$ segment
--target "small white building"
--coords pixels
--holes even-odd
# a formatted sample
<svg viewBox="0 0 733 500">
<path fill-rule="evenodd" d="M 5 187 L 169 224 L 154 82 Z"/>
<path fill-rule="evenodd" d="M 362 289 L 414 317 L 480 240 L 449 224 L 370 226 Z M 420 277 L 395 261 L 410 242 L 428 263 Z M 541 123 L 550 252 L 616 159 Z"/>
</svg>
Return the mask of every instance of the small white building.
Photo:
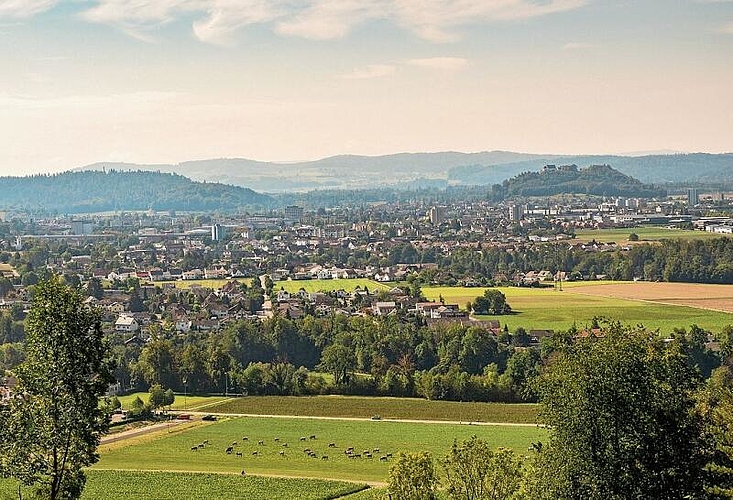
<svg viewBox="0 0 733 500">
<path fill-rule="evenodd" d="M 140 326 L 136 319 L 132 316 L 127 314 L 120 315 L 115 323 L 115 331 L 122 332 L 136 332 L 139 330 Z"/>
</svg>

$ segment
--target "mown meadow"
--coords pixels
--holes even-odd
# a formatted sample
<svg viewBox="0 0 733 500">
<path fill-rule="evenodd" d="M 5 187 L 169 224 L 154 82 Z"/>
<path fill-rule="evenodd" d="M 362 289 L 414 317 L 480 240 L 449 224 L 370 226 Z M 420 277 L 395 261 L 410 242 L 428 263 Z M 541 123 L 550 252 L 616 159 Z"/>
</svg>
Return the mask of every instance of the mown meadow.
<svg viewBox="0 0 733 500">
<path fill-rule="evenodd" d="M 218 422 L 200 424 L 180 432 L 162 433 L 155 436 L 100 446 L 101 460 L 94 468 L 107 469 L 127 469 L 232 473 L 276 474 L 285 476 L 383 482 L 387 478 L 391 456 L 400 451 L 430 451 L 436 457 L 443 456 L 449 451 L 454 439 L 463 440 L 475 435 L 489 442 L 492 447 L 507 447 L 523 453 L 534 441 L 546 440 L 547 430 L 536 426 L 486 425 L 461 425 L 457 424 L 252 417 L 221 418 Z M 352 447 L 361 458 L 349 458 L 345 453 L 346 447 Z M 311 457 L 305 453 L 306 448 L 312 451 Z M 227 447 L 232 447 L 232 453 L 226 453 Z M 367 457 L 366 450 L 371 453 L 372 458 Z"/>
</svg>

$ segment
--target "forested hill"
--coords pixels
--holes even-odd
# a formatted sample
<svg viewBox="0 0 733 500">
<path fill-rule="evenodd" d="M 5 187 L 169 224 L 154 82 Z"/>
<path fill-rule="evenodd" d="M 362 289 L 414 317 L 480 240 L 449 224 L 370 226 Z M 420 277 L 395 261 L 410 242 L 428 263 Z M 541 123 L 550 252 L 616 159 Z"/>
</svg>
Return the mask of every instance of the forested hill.
<svg viewBox="0 0 733 500">
<path fill-rule="evenodd" d="M 207 210 L 231 210 L 241 208 L 259 208 L 271 206 L 273 201 L 270 197 L 245 188 L 216 183 L 196 182 L 177 174 L 143 171 L 109 171 L 66 172 L 58 174 L 21 177 L 0 177 L 0 209 L 41 209 L 66 213 L 93 212 L 116 210 L 188 210 L 192 211 Z"/>
<path fill-rule="evenodd" d="M 570 170 L 545 170 L 538 172 L 526 172 L 493 186 L 492 191 L 493 197 L 499 199 L 508 197 L 549 196 L 560 194 L 586 194 L 602 196 L 643 197 L 649 198 L 666 196 L 665 190 L 649 185 L 644 184 L 637 180 L 622 173 L 607 165 L 593 165 L 584 169 Z"/>
</svg>

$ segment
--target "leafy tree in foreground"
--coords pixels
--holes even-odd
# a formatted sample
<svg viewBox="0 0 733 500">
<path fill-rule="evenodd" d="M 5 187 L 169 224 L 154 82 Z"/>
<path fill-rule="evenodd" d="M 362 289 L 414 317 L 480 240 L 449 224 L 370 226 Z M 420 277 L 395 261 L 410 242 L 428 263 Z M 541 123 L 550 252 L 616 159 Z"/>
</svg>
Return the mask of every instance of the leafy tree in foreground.
<svg viewBox="0 0 733 500">
<path fill-rule="evenodd" d="M 18 381 L 16 396 L 0 415 L 3 431 L 0 437 L 0 473 L 17 479 L 27 486 L 35 486 L 41 496 L 52 500 L 79 498 L 85 483 L 83 468 L 99 460 L 96 451 L 101 436 L 108 428 L 108 419 L 98 402 L 112 379 L 105 357 L 106 352 L 97 312 L 84 306 L 82 294 L 66 285 L 56 276 L 36 286 L 33 305 L 27 319 L 25 360 L 15 371 Z"/>
<path fill-rule="evenodd" d="M 539 417 L 551 430 L 550 446 L 539 453 L 532 498 L 611 500 L 653 498 L 679 499 L 703 497 L 703 471 L 710 447 L 704 436 L 703 420 L 696 408 L 694 396 L 699 384 L 698 371 L 691 367 L 678 341 L 667 345 L 648 332 L 623 330 L 617 323 L 606 329 L 604 338 L 579 340 L 558 353 L 541 378 L 538 389 L 542 406 Z"/>
<path fill-rule="evenodd" d="M 705 403 L 709 412 L 711 434 L 715 441 L 715 451 L 710 462 L 706 467 L 710 475 L 705 488 L 712 498 L 733 499 L 733 366 L 724 366 L 714 371 L 712 376 L 708 382 L 708 387 L 705 394 Z"/>
<path fill-rule="evenodd" d="M 444 460 L 442 465 L 445 472 L 444 483 L 449 498 L 455 500 L 508 500 L 519 491 L 523 480 L 524 468 L 522 461 L 512 450 L 505 449 L 491 450 L 488 443 L 474 436 L 469 440 L 465 441 L 460 444 L 454 443 L 450 453 Z"/>
<path fill-rule="evenodd" d="M 400 452 L 396 457 L 395 462 L 390 469 L 388 483 L 388 494 L 392 500 L 435 500 L 438 481 L 432 457 L 429 452 L 411 453 Z"/>
</svg>

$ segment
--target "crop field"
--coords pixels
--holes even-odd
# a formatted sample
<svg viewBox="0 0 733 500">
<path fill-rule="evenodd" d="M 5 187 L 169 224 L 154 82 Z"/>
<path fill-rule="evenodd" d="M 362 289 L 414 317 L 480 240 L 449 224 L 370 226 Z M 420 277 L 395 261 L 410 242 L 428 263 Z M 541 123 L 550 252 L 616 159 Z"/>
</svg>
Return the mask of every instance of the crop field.
<svg viewBox="0 0 733 500">
<path fill-rule="evenodd" d="M 100 446 L 101 461 L 94 467 L 102 469 L 130 469 L 220 473 L 238 473 L 245 469 L 248 473 L 282 476 L 384 482 L 387 476 L 391 459 L 387 456 L 402 451 L 430 451 L 438 458 L 448 453 L 454 439 L 463 440 L 475 435 L 488 441 L 492 447 L 510 447 L 522 453 L 533 441 L 546 440 L 547 430 L 536 426 L 482 425 L 465 425 L 442 423 L 421 423 L 249 417 L 237 417 L 194 426 L 183 431 L 157 435 L 153 438 Z M 350 458 L 345 453 L 346 447 L 353 447 L 355 454 L 360 454 L 361 458 Z M 224 452 L 231 445 L 233 453 Z M 373 457 L 368 458 L 367 449 Z M 308 455 L 306 449 L 313 453 Z"/>
<path fill-rule="evenodd" d="M 310 280 L 299 280 L 291 281 L 285 280 L 275 282 L 273 288 L 276 292 L 282 288 L 291 293 L 297 292 L 302 288 L 308 293 L 321 291 L 325 292 L 338 290 L 342 289 L 348 292 L 355 290 L 357 286 L 363 289 L 366 287 L 371 291 L 384 290 L 388 290 L 393 287 L 370 279 L 358 278 L 355 279 Z"/>
<path fill-rule="evenodd" d="M 663 332 L 671 332 L 674 327 L 688 327 L 695 324 L 715 332 L 729 324 L 733 324 L 733 314 L 705 309 L 702 300 L 695 304 L 691 302 L 673 301 L 631 300 L 637 298 L 632 295 L 621 295 L 618 291 L 624 287 L 633 290 L 639 283 L 605 284 L 596 285 L 592 281 L 564 286 L 563 292 L 550 288 L 542 289 L 507 287 L 499 288 L 505 295 L 515 314 L 500 316 L 479 316 L 479 319 L 496 319 L 513 331 L 517 328 L 565 330 L 576 324 L 579 328 L 589 324 L 594 316 L 601 316 L 634 325 L 641 324 L 648 328 L 658 329 Z M 467 302 L 484 293 L 484 288 L 434 287 L 424 287 L 423 291 L 427 298 L 436 301 L 440 295 L 446 301 L 464 307 Z M 720 288 L 715 292 L 724 297 L 732 295 L 727 289 Z M 660 289 L 666 286 L 676 287 L 680 284 L 660 283 Z M 617 287 L 617 296 L 611 296 L 612 287 Z M 713 297 L 706 297 L 707 306 L 712 303 Z M 594 294 L 584 293 L 590 289 Z"/>
<path fill-rule="evenodd" d="M 309 500 L 319 500 L 341 498 L 362 500 L 370 498 L 369 496 L 352 497 L 351 494 L 364 490 L 367 485 L 324 480 L 314 480 L 291 478 L 276 478 L 249 476 L 242 476 L 237 474 L 183 473 L 118 470 L 90 470 L 82 500 L 181 500 L 185 499 L 250 500 L 290 500 L 295 498 Z M 13 481 L 0 481 L 0 499 L 4 500 L 17 499 L 17 485 Z"/>
<path fill-rule="evenodd" d="M 468 402 L 434 401 L 412 398 L 367 397 L 349 396 L 314 396 L 310 397 L 278 396 L 248 396 L 228 400 L 220 404 L 207 408 L 207 411 L 218 413 L 271 415 L 321 416 L 326 417 L 369 418 L 377 414 L 384 419 L 458 421 L 458 422 L 536 423 L 538 406 L 533 404 L 473 403 Z"/>
<path fill-rule="evenodd" d="M 201 396 L 176 394 L 174 403 L 170 408 L 174 410 L 196 410 L 223 401 L 228 398 L 217 396 Z M 133 400 L 139 396 L 146 404 L 150 395 L 146 392 L 137 392 L 118 397 L 123 409 L 129 409 Z"/>
<path fill-rule="evenodd" d="M 693 307 L 733 313 L 733 286 L 729 285 L 647 282 L 637 282 L 633 283 L 619 283 L 595 286 L 586 286 L 577 290 L 578 293 L 605 297 L 647 301 L 652 302 Z"/>
<path fill-rule="evenodd" d="M 189 289 L 193 287 L 209 288 L 215 290 L 219 289 L 232 280 L 246 283 L 249 287 L 253 279 L 254 278 L 235 278 L 231 279 L 213 279 L 191 280 L 181 280 L 171 281 L 155 282 L 155 284 L 168 284 L 180 289 Z"/>
<path fill-rule="evenodd" d="M 653 242 L 665 239 L 675 239 L 694 240 L 709 239 L 726 236 L 722 234 L 708 233 L 710 232 L 678 229 L 669 229 L 665 227 L 653 226 L 643 226 L 645 227 L 627 228 L 620 228 L 589 230 L 580 230 L 576 231 L 576 237 L 572 242 L 588 242 L 592 240 L 600 242 L 615 242 L 619 244 L 636 244 L 646 242 Z M 628 238 L 631 233 L 636 233 L 639 237 L 639 242 L 629 242 Z"/>
</svg>

